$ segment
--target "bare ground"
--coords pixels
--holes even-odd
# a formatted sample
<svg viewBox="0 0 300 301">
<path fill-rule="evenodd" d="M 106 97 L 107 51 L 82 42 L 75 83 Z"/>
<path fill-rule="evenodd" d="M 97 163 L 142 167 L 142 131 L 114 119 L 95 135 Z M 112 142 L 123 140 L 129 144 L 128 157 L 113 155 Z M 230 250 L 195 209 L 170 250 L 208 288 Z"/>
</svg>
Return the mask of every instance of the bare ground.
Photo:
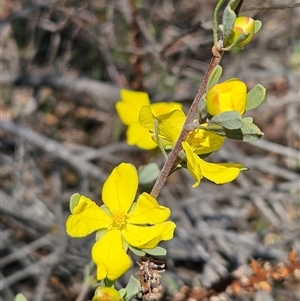
<svg viewBox="0 0 300 301">
<path fill-rule="evenodd" d="M 120 162 L 131 162 L 137 166 L 153 162 L 164 163 L 160 153 L 143 151 L 125 144 L 125 129 L 118 119 L 114 107 L 122 87 L 148 91 L 153 101 L 166 100 L 181 101 L 187 110 L 195 95 L 210 59 L 211 38 L 211 20 L 215 1 L 144 1 L 136 14 L 130 1 L 22 1 L 5 0 L 1 5 L 1 130 L 1 191 L 0 300 L 11 301 L 16 294 L 21 292 L 31 301 L 82 301 L 91 298 L 93 289 L 85 283 L 84 270 L 90 259 L 90 250 L 94 237 L 76 240 L 66 236 L 65 221 L 69 213 L 68 204 L 70 196 L 76 191 L 101 203 L 100 193 L 102 185 L 110 171 Z M 246 82 L 249 90 L 257 83 L 263 84 L 268 92 L 265 104 L 253 112 L 252 116 L 265 134 L 263 140 L 251 143 L 229 142 L 210 158 L 216 161 L 240 162 L 249 167 L 249 171 L 242 174 L 232 183 L 220 186 L 203 181 L 198 189 L 191 188 L 192 181 L 186 172 L 178 172 L 170 177 L 158 200 L 172 209 L 172 218 L 177 224 L 175 238 L 163 246 L 169 251 L 166 258 L 167 270 L 163 278 L 166 300 L 172 300 L 174 294 L 184 285 L 195 287 L 198 283 L 207 290 L 214 288 L 217 292 L 214 297 L 192 300 L 300 300 L 295 277 L 280 284 L 274 284 L 271 292 L 260 290 L 235 296 L 225 291 L 230 279 L 248 274 L 250 258 L 265 260 L 273 264 L 284 263 L 292 246 L 299 252 L 299 162 L 300 135 L 299 114 L 299 82 L 300 78 L 299 51 L 300 10 L 298 1 L 274 1 L 245 1 L 242 12 L 263 21 L 263 28 L 243 52 L 226 54 L 222 62 L 224 70 L 223 78 L 237 77 Z M 116 283 L 119 288 L 126 283 L 129 276 L 137 271 L 136 266 Z"/>
</svg>

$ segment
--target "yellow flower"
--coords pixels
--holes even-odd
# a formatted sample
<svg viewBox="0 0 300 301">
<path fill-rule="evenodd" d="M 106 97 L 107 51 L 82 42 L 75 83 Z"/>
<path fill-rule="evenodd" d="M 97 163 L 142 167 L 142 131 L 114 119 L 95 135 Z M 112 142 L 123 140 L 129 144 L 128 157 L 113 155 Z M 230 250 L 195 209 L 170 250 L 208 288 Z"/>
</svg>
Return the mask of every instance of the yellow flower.
<svg viewBox="0 0 300 301">
<path fill-rule="evenodd" d="M 245 83 L 235 78 L 234 78 L 212 86 L 209 90 L 206 95 L 206 108 L 209 114 L 213 116 L 226 111 L 230 111 L 234 110 L 239 112 L 242 116 L 244 113 L 246 108 L 247 90 Z"/>
<path fill-rule="evenodd" d="M 92 301 L 123 301 L 123 299 L 120 294 L 117 290 L 111 287 L 97 287 L 97 289 L 95 291 Z"/>
<path fill-rule="evenodd" d="M 217 184 L 221 184 L 230 182 L 234 180 L 242 169 L 244 169 L 243 165 L 227 163 L 210 163 L 203 160 L 200 156 L 206 156 L 220 148 L 224 142 L 224 138 L 220 136 L 202 129 L 196 129 L 190 132 L 182 145 L 186 157 L 185 159 L 188 170 L 196 182 L 192 187 L 197 187 L 200 183 L 201 179 L 204 177 Z M 159 133 L 158 134 L 160 140 L 164 148 L 171 149 L 175 144 L 178 138 L 185 119 L 185 114 L 181 109 L 175 108 L 171 111 L 167 113 L 155 116 L 149 106 L 144 106 L 141 111 L 140 116 L 140 124 L 152 133 L 156 132 L 155 131 L 154 121 L 157 120 Z"/>
<path fill-rule="evenodd" d="M 156 115 L 152 107 L 148 106 L 143 106 L 140 112 L 139 120 L 142 127 L 152 134 L 153 142 L 156 139 L 154 134 L 155 130 L 154 120 L 158 120 L 159 134 L 160 141 L 165 149 L 172 149 L 175 144 L 177 140 L 185 120 L 186 116 L 181 108 L 175 107 L 170 111 L 160 115 Z"/>
<path fill-rule="evenodd" d="M 133 202 L 138 186 L 138 175 L 134 166 L 128 163 L 122 163 L 114 169 L 104 184 L 102 192 L 102 197 L 104 205 L 100 207 L 94 202 L 81 194 L 77 205 L 73 208 L 72 213 L 66 221 L 66 228 L 69 235 L 75 237 L 83 237 L 97 230 L 97 240 L 92 249 L 92 257 L 97 266 L 97 278 L 100 280 L 106 278 L 114 280 L 121 276 L 130 267 L 131 263 L 129 256 L 126 253 L 129 245 L 141 249 L 151 249 L 156 247 L 160 241 L 172 239 L 175 225 L 172 221 L 166 221 L 170 215 L 170 210 L 164 206 L 160 206 L 152 196 L 146 193 L 139 195 L 137 202 Z"/>
<path fill-rule="evenodd" d="M 141 126 L 138 121 L 139 115 L 141 108 L 145 105 L 150 105 L 150 102 L 148 94 L 144 92 L 139 92 L 122 89 L 121 92 L 121 100 L 116 103 L 116 109 L 120 119 L 128 128 L 126 133 L 127 137 L 127 143 L 130 145 L 135 145 L 142 149 L 153 149 L 157 147 L 157 146 L 151 138 L 148 131 Z M 151 104 L 151 107 L 157 115 L 167 112 L 175 106 L 180 107 L 182 105 L 172 102 L 168 103 L 164 102 L 158 102 L 160 103 Z"/>
<path fill-rule="evenodd" d="M 241 16 L 236 18 L 232 32 L 228 39 L 226 47 L 233 44 L 235 42 L 239 39 L 242 39 L 233 47 L 242 48 L 252 40 L 255 30 L 255 23 L 254 19 L 251 18 L 246 16 Z"/>
<path fill-rule="evenodd" d="M 188 143 L 185 140 L 182 144 L 184 150 L 186 154 L 187 160 L 187 167 L 189 171 L 192 176 L 196 181 L 191 187 L 197 187 L 200 183 L 200 182 L 203 177 L 217 184 L 223 184 L 228 183 L 236 179 L 239 174 L 241 170 L 245 170 L 244 166 L 240 164 L 230 163 L 211 163 L 207 162 L 199 157 L 192 149 Z"/>
</svg>

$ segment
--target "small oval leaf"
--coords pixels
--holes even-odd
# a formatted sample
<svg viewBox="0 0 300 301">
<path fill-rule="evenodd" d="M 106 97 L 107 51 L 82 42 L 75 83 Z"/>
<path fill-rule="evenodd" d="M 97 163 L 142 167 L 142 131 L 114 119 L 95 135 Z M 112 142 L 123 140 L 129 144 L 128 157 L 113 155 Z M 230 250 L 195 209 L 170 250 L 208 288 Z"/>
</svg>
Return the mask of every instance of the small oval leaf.
<svg viewBox="0 0 300 301">
<path fill-rule="evenodd" d="M 262 26 L 262 22 L 259 20 L 255 20 L 254 23 L 254 33 L 256 33 L 260 30 Z"/>
<path fill-rule="evenodd" d="M 74 209 L 78 204 L 80 198 L 80 194 L 78 193 L 74 193 L 70 198 L 70 205 L 69 203 L 70 212 L 72 213 Z"/>
<path fill-rule="evenodd" d="M 21 293 L 17 294 L 14 298 L 14 301 L 27 301 L 27 298 L 22 294 Z"/>
<path fill-rule="evenodd" d="M 216 65 L 209 77 L 206 87 L 206 91 L 207 91 L 214 85 L 218 82 L 222 74 L 222 67 L 220 65 Z"/>
<path fill-rule="evenodd" d="M 131 300 L 138 295 L 141 291 L 141 285 L 140 281 L 131 275 L 128 283 L 125 288 L 126 291 L 124 295 L 124 292 L 119 291 L 121 295 L 122 292 L 122 295 L 125 301 L 129 301 Z"/>
<path fill-rule="evenodd" d="M 246 111 L 248 111 L 254 109 L 258 107 L 264 102 L 266 95 L 266 90 L 261 84 L 257 84 L 254 88 L 247 93 L 246 107 Z"/>
<path fill-rule="evenodd" d="M 160 172 L 160 170 L 157 164 L 155 163 L 151 163 L 144 166 L 141 166 L 139 169 L 139 183 L 142 185 L 148 184 L 156 180 Z"/>
<path fill-rule="evenodd" d="M 148 254 L 154 256 L 165 256 L 167 253 L 166 249 L 163 248 L 159 246 L 156 247 L 152 249 L 143 249 L 141 250 Z"/>
<path fill-rule="evenodd" d="M 210 121 L 210 123 L 213 123 L 223 127 L 223 128 L 231 130 L 239 129 L 243 126 L 242 117 L 239 112 L 235 111 L 225 111 L 213 117 Z"/>
<path fill-rule="evenodd" d="M 128 248 L 136 255 L 140 257 L 144 256 L 145 254 L 145 252 L 140 249 L 136 248 L 132 246 L 128 245 Z"/>
</svg>

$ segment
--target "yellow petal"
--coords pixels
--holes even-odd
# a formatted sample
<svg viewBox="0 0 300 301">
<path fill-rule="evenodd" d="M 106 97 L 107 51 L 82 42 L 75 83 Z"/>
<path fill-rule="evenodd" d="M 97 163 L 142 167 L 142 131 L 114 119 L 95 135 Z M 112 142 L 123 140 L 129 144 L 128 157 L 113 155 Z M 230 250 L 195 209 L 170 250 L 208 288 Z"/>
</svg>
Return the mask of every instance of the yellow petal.
<svg viewBox="0 0 300 301">
<path fill-rule="evenodd" d="M 241 170 L 245 169 L 244 165 L 239 164 L 229 163 L 210 163 L 200 159 L 201 160 L 200 164 L 202 172 L 204 177 L 217 184 L 222 184 L 230 182 L 237 178 Z"/>
<path fill-rule="evenodd" d="M 196 187 L 200 184 L 201 180 L 203 177 L 200 165 L 200 160 L 201 160 L 198 156 L 198 155 L 193 152 L 189 144 L 185 141 L 182 144 L 184 150 L 186 154 L 187 162 L 187 167 L 191 175 L 196 181 L 196 182 L 191 186 L 195 188 Z"/>
<path fill-rule="evenodd" d="M 173 106 L 172 110 L 165 113 L 156 116 L 155 112 L 148 106 L 144 106 L 141 110 L 139 120 L 140 124 L 154 134 L 155 129 L 154 124 L 154 120 L 157 119 L 158 123 L 159 132 L 159 136 L 164 147 L 173 146 L 178 138 L 179 135 L 186 117 L 183 111 L 177 106 Z"/>
<path fill-rule="evenodd" d="M 138 186 L 138 176 L 136 168 L 132 164 L 128 163 L 122 163 L 114 168 L 114 169 L 106 181 L 103 186 L 102 193 L 102 197 L 103 201 L 111 213 L 122 211 L 122 212 L 127 213 L 133 203 Z"/>
<path fill-rule="evenodd" d="M 139 197 L 136 204 L 135 208 L 132 213 L 128 216 L 127 222 L 133 224 L 155 224 L 160 223 L 167 220 L 169 218 L 170 214 L 170 209 L 166 207 L 162 206 L 160 206 L 156 200 L 152 196 L 147 193 L 142 193 Z"/>
<path fill-rule="evenodd" d="M 106 233 L 102 238 L 95 243 L 92 249 L 92 257 L 97 266 L 97 279 L 100 280 L 107 278 L 111 280 L 114 280 L 118 278 L 125 272 L 130 268 L 131 262 L 129 257 L 124 250 L 122 244 L 121 234 L 119 230 L 111 230 Z"/>
<path fill-rule="evenodd" d="M 186 115 L 185 114 L 182 110 L 178 108 L 163 114 L 159 115 L 158 116 L 159 134 L 162 138 L 162 139 L 170 142 L 170 145 L 175 145 L 176 142 L 182 129 L 184 123 L 186 119 Z"/>
<path fill-rule="evenodd" d="M 138 248 L 153 248 L 157 246 L 160 241 L 167 240 L 171 239 L 173 237 L 173 233 L 176 226 L 173 222 L 169 221 L 161 223 L 151 226 L 140 226 L 128 224 L 126 226 L 123 230 L 121 230 L 122 235 L 127 242 L 131 245 Z"/>
<path fill-rule="evenodd" d="M 151 109 L 155 116 L 166 113 L 172 110 L 177 108 L 180 109 L 182 108 L 182 105 L 180 103 L 172 102 L 166 103 L 168 102 L 157 102 L 159 103 L 155 103 L 151 104 Z"/>
<path fill-rule="evenodd" d="M 97 230 L 109 227 L 110 222 L 110 218 L 97 204 L 86 197 L 81 195 L 77 206 L 73 210 L 72 214 L 68 218 L 66 222 L 66 230 L 69 235 L 75 237 L 83 237 Z"/>
<path fill-rule="evenodd" d="M 206 103 L 207 111 L 213 116 L 214 116 L 222 112 L 236 110 L 242 115 L 245 111 L 246 106 L 247 90 L 245 83 L 239 80 L 234 78 L 235 79 L 230 79 L 219 84 L 214 85 L 208 92 L 206 96 Z"/>
<path fill-rule="evenodd" d="M 197 129 L 189 133 L 186 140 L 196 154 L 207 154 L 215 151 L 219 149 L 222 145 L 225 139 L 225 138 L 218 135 L 202 129 Z M 207 124 L 203 124 L 204 127 Z"/>
<path fill-rule="evenodd" d="M 121 95 L 121 101 L 117 102 L 116 105 L 116 109 L 120 119 L 122 123 L 128 126 L 128 125 L 138 122 L 139 113 L 142 106 L 150 104 L 150 101 L 147 93 L 143 92 L 139 92 L 127 90 L 122 89 L 120 93 Z"/>
<path fill-rule="evenodd" d="M 152 133 L 154 133 L 154 119 L 155 117 L 151 108 L 149 105 L 146 105 L 142 107 L 139 114 L 139 122 L 142 127 L 146 129 Z"/>
<path fill-rule="evenodd" d="M 157 147 L 157 144 L 153 141 L 152 136 L 152 135 L 148 130 L 143 127 L 137 122 L 130 125 L 129 126 L 126 133 L 127 137 L 127 143 L 130 145 L 135 145 L 140 148 L 148 150 L 153 149 Z"/>
</svg>

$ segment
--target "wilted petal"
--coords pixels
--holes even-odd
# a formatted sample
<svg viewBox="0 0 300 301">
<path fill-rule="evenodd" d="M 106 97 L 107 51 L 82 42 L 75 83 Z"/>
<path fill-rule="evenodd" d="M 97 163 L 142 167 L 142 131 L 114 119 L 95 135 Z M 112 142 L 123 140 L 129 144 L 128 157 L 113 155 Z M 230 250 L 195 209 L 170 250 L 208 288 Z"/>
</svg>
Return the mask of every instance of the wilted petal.
<svg viewBox="0 0 300 301">
<path fill-rule="evenodd" d="M 170 209 L 166 207 L 159 205 L 155 198 L 147 193 L 142 193 L 139 197 L 136 204 L 135 208 L 132 213 L 128 217 L 127 222 L 131 224 L 156 224 L 165 221 L 169 218 L 170 214 Z"/>
<path fill-rule="evenodd" d="M 81 194 L 79 201 L 77 205 L 73 210 L 72 214 L 68 218 L 66 222 L 66 230 L 69 235 L 75 237 L 83 237 L 97 230 L 109 227 L 110 222 L 110 218 L 97 204 Z"/>
<path fill-rule="evenodd" d="M 168 240 L 172 238 L 174 230 L 176 226 L 173 222 L 169 221 L 161 223 L 151 226 L 140 226 L 128 224 L 126 226 L 121 232 L 125 240 L 131 245 L 138 248 L 153 248 L 157 246 L 160 241 Z"/>
<path fill-rule="evenodd" d="M 134 200 L 138 185 L 138 176 L 136 168 L 132 164 L 126 163 L 122 163 L 114 168 L 114 169 L 106 181 L 103 186 L 102 195 L 103 201 L 112 214 L 117 211 L 121 211 L 127 213 L 131 206 Z"/>
<path fill-rule="evenodd" d="M 97 266 L 97 279 L 100 280 L 107 278 L 111 280 L 114 280 L 118 278 L 125 272 L 130 268 L 131 262 L 129 257 L 124 250 L 122 244 L 121 234 L 119 230 L 113 230 L 107 232 L 102 238 L 95 243 L 92 249 L 92 257 Z"/>
</svg>

